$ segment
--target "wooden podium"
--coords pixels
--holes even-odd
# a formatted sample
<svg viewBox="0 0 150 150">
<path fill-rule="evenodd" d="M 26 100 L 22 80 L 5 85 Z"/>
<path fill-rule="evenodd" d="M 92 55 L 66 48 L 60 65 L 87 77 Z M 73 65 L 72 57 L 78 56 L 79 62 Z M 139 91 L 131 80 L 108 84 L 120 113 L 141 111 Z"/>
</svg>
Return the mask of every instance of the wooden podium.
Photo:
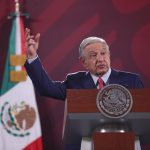
<svg viewBox="0 0 150 150">
<path fill-rule="evenodd" d="M 75 144 L 80 142 L 83 136 L 84 137 L 92 137 L 94 146 L 94 150 L 100 150 L 98 149 L 109 150 L 134 150 L 134 145 L 135 135 L 145 135 L 150 134 L 150 89 L 138 89 L 130 90 L 131 93 L 133 98 L 133 106 L 130 113 L 128 114 L 124 117 L 120 119 L 111 119 L 107 118 L 101 114 L 96 105 L 96 99 L 98 91 L 97 89 L 91 89 L 89 90 L 68 90 L 67 93 L 67 98 L 65 104 L 64 124 L 63 129 L 63 137 L 64 143 L 65 145 L 70 144 Z M 103 133 L 95 132 L 95 129 L 100 126 L 107 123 L 107 124 L 112 123 L 119 124 L 119 123 L 127 125 L 130 129 L 130 132 L 122 133 L 111 132 L 107 133 Z M 111 149 L 110 147 L 109 145 L 111 145 Z"/>
</svg>

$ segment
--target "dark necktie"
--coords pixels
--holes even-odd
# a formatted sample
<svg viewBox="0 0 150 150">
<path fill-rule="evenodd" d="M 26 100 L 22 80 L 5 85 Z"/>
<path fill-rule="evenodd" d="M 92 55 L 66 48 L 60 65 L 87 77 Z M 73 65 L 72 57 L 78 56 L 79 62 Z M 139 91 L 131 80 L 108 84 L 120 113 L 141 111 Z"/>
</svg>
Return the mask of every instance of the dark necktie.
<svg viewBox="0 0 150 150">
<path fill-rule="evenodd" d="M 98 89 L 101 89 L 104 85 L 104 83 L 102 79 L 100 77 L 98 80 Z"/>
</svg>

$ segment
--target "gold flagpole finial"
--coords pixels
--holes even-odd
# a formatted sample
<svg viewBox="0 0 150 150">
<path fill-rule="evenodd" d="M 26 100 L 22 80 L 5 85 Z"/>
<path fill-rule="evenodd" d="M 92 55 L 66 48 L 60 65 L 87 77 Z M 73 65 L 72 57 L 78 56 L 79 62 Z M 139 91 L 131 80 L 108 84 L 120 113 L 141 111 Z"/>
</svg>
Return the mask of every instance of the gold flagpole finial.
<svg viewBox="0 0 150 150">
<path fill-rule="evenodd" d="M 18 0 L 15 0 L 15 12 L 18 13 L 20 12 L 20 5 Z"/>
<path fill-rule="evenodd" d="M 28 19 L 29 18 L 29 14 L 28 13 L 24 13 L 20 12 L 23 11 L 19 9 L 23 8 L 19 6 L 23 5 L 19 3 L 19 0 L 14 0 L 15 4 L 15 9 L 14 7 L 15 10 L 16 11 L 7 16 L 8 19 L 12 19 L 14 17 L 23 16 Z"/>
</svg>

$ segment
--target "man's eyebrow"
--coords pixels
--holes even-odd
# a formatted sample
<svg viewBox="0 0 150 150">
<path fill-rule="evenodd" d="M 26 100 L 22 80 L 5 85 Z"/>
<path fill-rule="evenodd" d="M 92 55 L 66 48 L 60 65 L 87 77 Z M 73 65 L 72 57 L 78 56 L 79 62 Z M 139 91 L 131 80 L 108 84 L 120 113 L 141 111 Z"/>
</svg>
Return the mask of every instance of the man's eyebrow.
<svg viewBox="0 0 150 150">
<path fill-rule="evenodd" d="M 98 53 L 92 50 L 90 50 L 89 53 Z"/>
</svg>

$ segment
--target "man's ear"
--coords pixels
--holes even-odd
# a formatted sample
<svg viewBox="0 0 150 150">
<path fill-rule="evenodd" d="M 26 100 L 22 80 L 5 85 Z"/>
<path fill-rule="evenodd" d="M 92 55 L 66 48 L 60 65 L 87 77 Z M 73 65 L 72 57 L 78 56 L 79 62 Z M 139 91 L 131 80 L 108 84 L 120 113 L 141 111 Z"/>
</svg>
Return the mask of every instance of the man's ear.
<svg viewBox="0 0 150 150">
<path fill-rule="evenodd" d="M 83 67 L 87 68 L 86 62 L 85 58 L 81 57 L 79 59 L 81 64 L 82 64 Z"/>
</svg>

